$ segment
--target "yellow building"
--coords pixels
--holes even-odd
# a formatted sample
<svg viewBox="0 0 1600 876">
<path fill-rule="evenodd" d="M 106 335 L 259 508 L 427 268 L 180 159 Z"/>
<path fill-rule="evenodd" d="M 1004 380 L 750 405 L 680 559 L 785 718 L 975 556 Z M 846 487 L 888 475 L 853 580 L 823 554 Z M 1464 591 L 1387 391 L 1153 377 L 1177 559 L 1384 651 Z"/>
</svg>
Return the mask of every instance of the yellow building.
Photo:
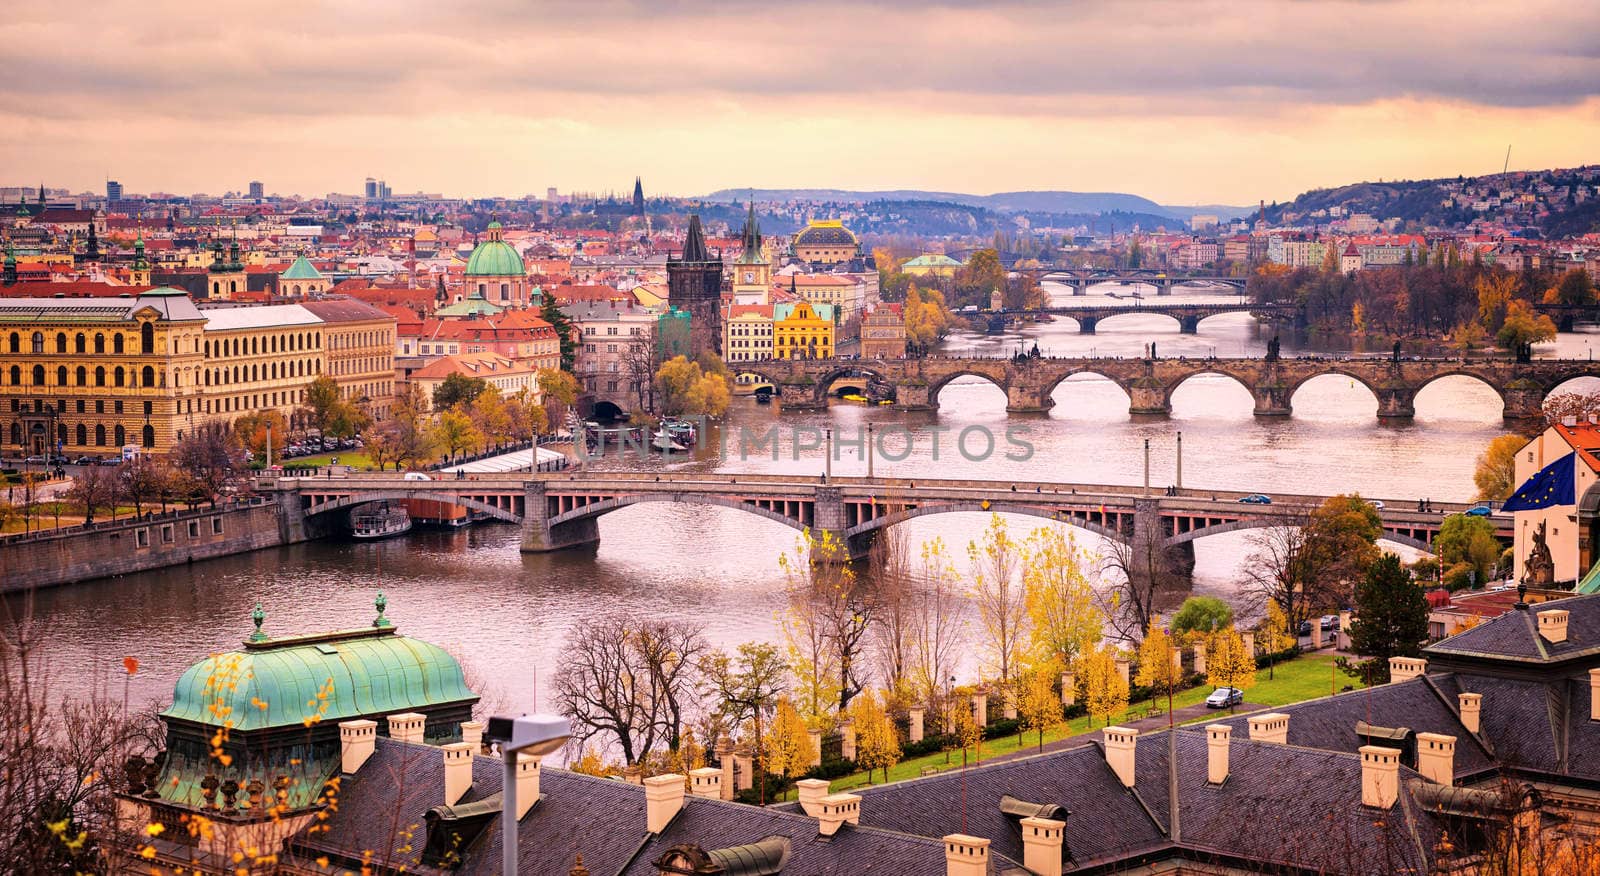
<svg viewBox="0 0 1600 876">
<path fill-rule="evenodd" d="M 277 409 L 295 428 L 300 426 L 297 410 L 304 402 L 307 383 L 325 372 L 324 326 L 322 320 L 300 304 L 261 306 L 215 307 L 201 311 L 206 321 L 204 335 L 203 403 L 196 419 L 231 423 L 247 413 Z"/>
<path fill-rule="evenodd" d="M 366 303 L 352 299 L 307 301 L 301 305 L 323 322 L 326 353 L 325 372 L 340 385 L 342 399 L 365 407 L 374 420 L 385 420 L 389 415 L 393 403 L 395 371 L 394 362 L 396 322 L 394 317 Z"/>
<path fill-rule="evenodd" d="M 757 361 L 773 358 L 774 350 L 774 306 L 769 304 L 746 305 L 734 304 L 728 308 L 724 321 L 724 361 L 730 363 Z"/>
<path fill-rule="evenodd" d="M 962 267 L 962 263 L 946 255 L 937 253 L 926 253 L 911 259 L 901 266 L 900 271 L 906 274 L 916 276 L 925 276 L 930 275 L 946 277 L 951 277 Z"/>
<path fill-rule="evenodd" d="M 833 356 L 835 333 L 832 306 L 802 302 L 774 304 L 773 339 L 774 358 L 783 359 L 797 358 L 810 359 L 829 358 Z"/>
<path fill-rule="evenodd" d="M 187 414 L 199 389 L 204 316 L 182 290 L 161 287 L 132 298 L 88 299 L 0 298 L 0 445 L 8 455 L 113 455 L 129 444 L 163 452 L 183 437 Z"/>
<path fill-rule="evenodd" d="M 847 261 L 856 257 L 860 250 L 859 239 L 838 220 L 813 220 L 794 237 L 793 246 L 796 257 L 806 262 L 832 264 Z"/>
</svg>

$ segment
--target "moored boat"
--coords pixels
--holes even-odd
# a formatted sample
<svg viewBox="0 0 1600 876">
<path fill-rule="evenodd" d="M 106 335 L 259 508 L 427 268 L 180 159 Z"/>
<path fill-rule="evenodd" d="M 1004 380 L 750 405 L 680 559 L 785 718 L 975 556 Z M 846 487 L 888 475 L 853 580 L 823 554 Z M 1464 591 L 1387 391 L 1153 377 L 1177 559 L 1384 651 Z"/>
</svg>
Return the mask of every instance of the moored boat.
<svg viewBox="0 0 1600 876">
<path fill-rule="evenodd" d="M 350 517 L 351 533 L 354 538 L 366 540 L 379 539 L 401 534 L 410 530 L 412 526 L 410 515 L 402 505 L 392 505 L 387 502 L 380 502 L 358 508 Z"/>
</svg>

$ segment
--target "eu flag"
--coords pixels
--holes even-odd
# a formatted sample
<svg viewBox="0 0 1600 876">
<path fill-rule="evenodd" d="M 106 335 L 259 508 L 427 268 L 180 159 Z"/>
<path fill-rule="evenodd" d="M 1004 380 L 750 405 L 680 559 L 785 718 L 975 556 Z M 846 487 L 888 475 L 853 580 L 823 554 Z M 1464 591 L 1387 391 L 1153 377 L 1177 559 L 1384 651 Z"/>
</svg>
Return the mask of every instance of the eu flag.
<svg viewBox="0 0 1600 876">
<path fill-rule="evenodd" d="M 1570 453 L 1545 467 L 1528 479 L 1502 506 L 1505 511 L 1527 510 L 1575 504 L 1575 453 Z"/>
</svg>

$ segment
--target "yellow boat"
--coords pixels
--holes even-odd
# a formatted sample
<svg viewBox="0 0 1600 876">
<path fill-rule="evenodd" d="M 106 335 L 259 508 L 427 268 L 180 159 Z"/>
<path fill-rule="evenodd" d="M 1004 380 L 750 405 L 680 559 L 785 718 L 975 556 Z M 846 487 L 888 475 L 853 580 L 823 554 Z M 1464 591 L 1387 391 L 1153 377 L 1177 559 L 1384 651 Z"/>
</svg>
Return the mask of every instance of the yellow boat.
<svg viewBox="0 0 1600 876">
<path fill-rule="evenodd" d="M 845 400 L 855 402 L 865 402 L 867 401 L 866 397 L 861 395 L 852 393 L 841 396 Z"/>
</svg>

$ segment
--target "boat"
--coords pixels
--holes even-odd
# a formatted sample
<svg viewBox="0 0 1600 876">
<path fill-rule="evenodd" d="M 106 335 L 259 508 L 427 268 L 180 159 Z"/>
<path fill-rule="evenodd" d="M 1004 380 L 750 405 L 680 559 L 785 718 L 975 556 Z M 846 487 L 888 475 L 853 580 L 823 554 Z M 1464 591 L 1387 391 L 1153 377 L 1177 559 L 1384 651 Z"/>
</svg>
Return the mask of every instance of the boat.
<svg viewBox="0 0 1600 876">
<path fill-rule="evenodd" d="M 772 392 L 763 392 L 757 391 L 755 394 L 755 399 L 758 404 L 770 404 L 772 400 Z"/>
<path fill-rule="evenodd" d="M 412 529 L 412 521 L 404 506 L 391 504 L 387 502 L 379 502 L 371 505 L 363 506 L 351 514 L 351 533 L 354 538 L 366 540 L 379 539 L 401 534 Z"/>
<path fill-rule="evenodd" d="M 652 446 L 660 450 L 667 452 L 680 452 L 685 450 L 685 447 L 677 442 L 673 438 L 664 428 L 656 432 L 653 437 Z"/>
<path fill-rule="evenodd" d="M 864 403 L 868 400 L 865 396 L 854 393 L 849 393 L 842 396 L 842 399 L 847 401 Z"/>
<path fill-rule="evenodd" d="M 694 444 L 697 437 L 697 430 L 694 423 L 673 417 L 664 417 L 661 423 L 661 429 L 674 441 L 687 445 Z"/>
</svg>

